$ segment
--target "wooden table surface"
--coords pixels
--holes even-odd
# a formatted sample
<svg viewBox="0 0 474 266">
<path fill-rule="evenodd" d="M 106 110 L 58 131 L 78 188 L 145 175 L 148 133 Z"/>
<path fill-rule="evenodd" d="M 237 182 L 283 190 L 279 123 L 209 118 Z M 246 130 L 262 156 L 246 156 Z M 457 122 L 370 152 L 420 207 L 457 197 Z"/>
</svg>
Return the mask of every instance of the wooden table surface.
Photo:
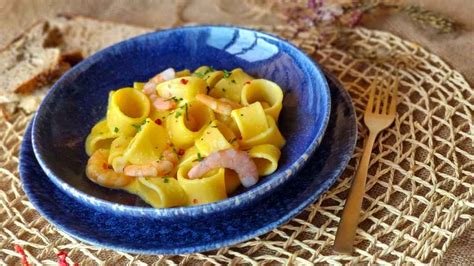
<svg viewBox="0 0 474 266">
<path fill-rule="evenodd" d="M 255 5 L 268 9 L 274 7 L 275 1 L 267 0 L 239 0 L 240 6 L 231 5 L 232 0 L 161 0 L 157 1 L 145 0 L 128 1 L 124 0 L 104 0 L 98 1 L 90 0 L 76 1 L 54 0 L 0 0 L 0 47 L 2 47 L 36 21 L 53 17 L 58 13 L 79 14 L 106 20 L 121 22 L 150 27 L 167 27 L 180 24 L 184 22 L 209 23 L 258 24 L 273 24 L 284 23 L 281 19 L 268 13 L 260 13 L 256 11 L 249 12 L 249 7 Z M 455 33 L 445 34 L 440 34 L 415 24 L 402 14 L 379 12 L 364 17 L 363 26 L 370 28 L 389 31 L 403 38 L 420 44 L 441 57 L 464 75 L 470 84 L 474 84 L 474 68 L 472 64 L 474 57 L 474 0 L 432 0 L 428 1 L 420 0 L 405 0 L 397 2 L 415 3 L 441 13 L 463 24 L 463 29 Z M 445 264 L 467 265 L 467 261 L 473 260 L 474 254 L 471 248 L 474 244 L 473 227 L 451 245 L 444 261 Z"/>
</svg>

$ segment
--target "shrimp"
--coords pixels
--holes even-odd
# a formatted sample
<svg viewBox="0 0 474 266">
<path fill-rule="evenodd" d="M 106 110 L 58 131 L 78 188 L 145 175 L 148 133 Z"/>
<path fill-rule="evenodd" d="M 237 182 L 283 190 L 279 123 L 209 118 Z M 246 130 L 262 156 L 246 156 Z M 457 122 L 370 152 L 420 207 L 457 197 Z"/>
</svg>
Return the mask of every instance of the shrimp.
<svg viewBox="0 0 474 266">
<path fill-rule="evenodd" d="M 174 68 L 169 68 L 156 75 L 147 82 L 144 86 L 143 91 L 150 99 L 154 107 L 158 110 L 170 110 L 176 108 L 176 103 L 173 101 L 167 100 L 161 97 L 159 97 L 156 91 L 156 86 L 160 83 L 175 78 L 176 74 Z"/>
<path fill-rule="evenodd" d="M 165 160 L 163 160 L 158 162 L 154 161 L 150 163 L 146 164 L 129 165 L 124 168 L 124 173 L 127 175 L 138 177 L 147 176 L 164 176 L 172 171 L 174 167 L 174 164 L 169 161 Z"/>
<path fill-rule="evenodd" d="M 248 155 L 245 151 L 238 150 L 234 149 L 227 149 L 212 153 L 198 164 L 192 167 L 188 174 L 189 179 L 196 179 L 202 177 L 203 175 L 211 170 L 222 167 L 234 170 L 238 175 L 241 182 L 244 187 L 249 187 L 257 183 L 259 178 L 257 168 L 255 164 Z"/>
<path fill-rule="evenodd" d="M 225 98 L 220 98 L 219 101 L 229 104 L 232 108 L 233 109 L 238 109 L 242 107 L 242 105 L 229 99 Z"/>
<path fill-rule="evenodd" d="M 156 161 L 146 164 L 129 165 L 124 168 L 124 172 L 126 175 L 138 177 L 136 176 L 164 176 L 172 172 L 175 166 L 179 161 L 177 154 L 171 149 L 163 150 L 162 154 L 164 159 L 157 162 Z"/>
<path fill-rule="evenodd" d="M 109 169 L 108 162 L 109 151 L 105 149 L 99 149 L 92 154 L 88 161 L 86 168 L 86 176 L 93 182 L 99 185 L 111 188 L 120 188 L 125 186 L 129 184 L 134 178 L 122 173 L 116 173 L 113 169 Z"/>
<path fill-rule="evenodd" d="M 214 98 L 210 96 L 203 94 L 196 94 L 196 99 L 218 113 L 226 115 L 230 115 L 233 109 L 241 108 L 240 104 L 233 102 L 229 100 L 224 100 L 223 98 L 219 99 Z"/>
</svg>

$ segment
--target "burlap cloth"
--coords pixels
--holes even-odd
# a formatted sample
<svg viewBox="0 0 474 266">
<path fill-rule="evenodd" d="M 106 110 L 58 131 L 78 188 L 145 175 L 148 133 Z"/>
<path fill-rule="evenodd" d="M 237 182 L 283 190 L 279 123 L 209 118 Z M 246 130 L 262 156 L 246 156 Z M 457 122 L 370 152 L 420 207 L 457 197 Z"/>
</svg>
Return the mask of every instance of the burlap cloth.
<svg viewBox="0 0 474 266">
<path fill-rule="evenodd" d="M 139 256 L 107 250 L 85 244 L 57 230 L 37 213 L 22 191 L 18 173 L 18 151 L 24 129 L 31 116 L 20 113 L 9 121 L 0 120 L 0 263 L 18 264 L 20 256 L 12 247 L 17 244 L 23 247 L 30 262 L 41 264 L 56 263 L 56 252 L 63 249 L 69 253 L 68 261 L 86 265 L 93 264 L 187 263 L 196 262 L 215 264 L 240 263 L 292 263 L 296 264 L 325 263 L 364 263 L 387 264 L 447 263 L 474 265 L 469 242 L 463 242 L 460 246 L 463 253 L 443 261 L 449 246 L 465 231 L 468 239 L 472 237 L 474 157 L 474 127 L 473 123 L 474 97 L 473 91 L 461 74 L 443 62 L 440 58 L 414 43 L 403 40 L 391 34 L 362 28 L 334 33 L 333 40 L 321 47 L 320 34 L 315 29 L 301 34 L 289 26 L 260 27 L 264 30 L 272 32 L 290 40 L 305 50 L 339 78 L 353 97 L 359 120 L 359 143 L 350 165 L 332 188 L 292 221 L 262 236 L 237 245 L 210 252 L 176 256 Z M 367 98 L 367 87 L 377 73 L 391 72 L 399 62 L 404 63 L 400 70 L 400 102 L 395 123 L 378 138 L 373 152 L 360 227 L 357 233 L 355 256 L 335 255 L 331 249 L 343 205 L 367 132 L 361 121 Z M 251 16 L 268 16 L 268 11 L 250 13 Z M 194 1 L 179 1 L 186 4 L 192 5 Z M 235 17 L 229 16 L 229 21 L 234 22 Z"/>
</svg>

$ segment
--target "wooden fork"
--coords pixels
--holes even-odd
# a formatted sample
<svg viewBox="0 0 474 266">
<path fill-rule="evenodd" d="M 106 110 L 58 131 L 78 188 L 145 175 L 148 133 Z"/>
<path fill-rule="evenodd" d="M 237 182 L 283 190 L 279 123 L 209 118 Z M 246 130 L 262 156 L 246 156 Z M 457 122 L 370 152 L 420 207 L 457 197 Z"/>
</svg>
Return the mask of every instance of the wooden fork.
<svg viewBox="0 0 474 266">
<path fill-rule="evenodd" d="M 349 195 L 346 201 L 339 226 L 337 232 L 334 245 L 334 250 L 339 253 L 348 254 L 352 253 L 355 235 L 359 220 L 362 202 L 365 191 L 366 181 L 371 153 L 376 137 L 380 132 L 390 126 L 394 120 L 396 115 L 396 111 L 398 87 L 398 75 L 389 89 L 380 89 L 375 97 L 378 83 L 378 77 L 370 88 L 370 95 L 364 116 L 364 121 L 370 132 L 364 148 L 363 155 L 361 160 L 355 177 L 353 181 Z"/>
</svg>

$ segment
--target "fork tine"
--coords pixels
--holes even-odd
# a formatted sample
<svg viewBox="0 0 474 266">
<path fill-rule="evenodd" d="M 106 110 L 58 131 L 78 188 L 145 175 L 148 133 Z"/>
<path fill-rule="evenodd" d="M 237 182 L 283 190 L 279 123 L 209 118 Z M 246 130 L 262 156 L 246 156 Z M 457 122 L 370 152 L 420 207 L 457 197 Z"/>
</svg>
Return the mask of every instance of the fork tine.
<svg viewBox="0 0 474 266">
<path fill-rule="evenodd" d="M 371 85 L 370 84 L 370 88 L 369 99 L 366 108 L 365 112 L 372 112 L 373 108 L 374 99 L 375 93 L 375 88 L 378 83 L 378 76 Z"/>
<path fill-rule="evenodd" d="M 374 113 L 376 113 L 376 114 L 380 112 L 381 106 L 382 96 L 384 92 L 384 89 L 383 88 L 379 88 L 377 95 L 377 99 L 376 101 Z"/>
<path fill-rule="evenodd" d="M 387 114 L 388 104 L 389 106 L 388 101 L 389 97 L 391 94 L 392 87 L 391 86 L 387 86 L 388 88 L 383 90 L 383 97 L 382 110 L 381 114 Z"/>
<path fill-rule="evenodd" d="M 392 93 L 391 98 L 390 109 L 388 114 L 393 115 L 395 115 L 396 111 L 397 102 L 398 98 L 398 93 L 399 79 L 398 72 L 397 74 L 394 81 L 392 85 Z"/>
</svg>

